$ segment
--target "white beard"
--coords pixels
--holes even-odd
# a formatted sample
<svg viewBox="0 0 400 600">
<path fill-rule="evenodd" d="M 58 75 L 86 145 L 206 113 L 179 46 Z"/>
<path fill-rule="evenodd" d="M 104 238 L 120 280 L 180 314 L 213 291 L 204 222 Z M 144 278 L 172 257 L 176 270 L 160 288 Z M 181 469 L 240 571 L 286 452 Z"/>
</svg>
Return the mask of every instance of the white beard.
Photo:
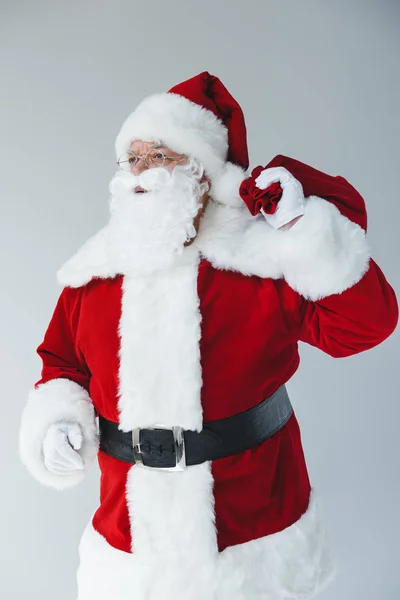
<svg viewBox="0 0 400 600">
<path fill-rule="evenodd" d="M 192 160 L 188 165 L 178 166 L 171 172 L 164 168 L 148 169 L 138 176 L 121 171 L 117 172 L 110 184 L 110 210 L 111 216 L 108 227 L 108 248 L 109 256 L 120 272 L 128 274 L 136 271 L 147 272 L 165 269 L 172 266 L 184 253 L 184 244 L 196 236 L 196 231 L 193 222 L 201 206 L 201 197 L 208 188 L 208 183 L 200 183 L 203 173 L 202 168 Z M 136 185 L 148 191 L 145 193 L 134 193 Z"/>
</svg>

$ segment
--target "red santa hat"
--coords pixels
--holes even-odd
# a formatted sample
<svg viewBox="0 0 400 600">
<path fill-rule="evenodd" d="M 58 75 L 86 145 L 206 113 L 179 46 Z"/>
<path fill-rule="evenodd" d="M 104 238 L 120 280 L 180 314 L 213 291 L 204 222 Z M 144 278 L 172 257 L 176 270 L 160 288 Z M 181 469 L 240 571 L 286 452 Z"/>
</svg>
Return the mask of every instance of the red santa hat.
<svg viewBox="0 0 400 600">
<path fill-rule="evenodd" d="M 124 122 L 116 140 L 116 150 L 117 158 L 129 150 L 132 141 L 139 139 L 145 141 L 161 140 L 175 151 L 199 159 L 211 181 L 214 194 L 220 202 L 231 204 L 241 202 L 238 196 L 238 188 L 245 175 L 244 171 L 249 167 L 245 120 L 240 106 L 218 78 L 205 71 L 196 76 L 173 87 L 166 93 L 155 94 L 144 99 L 135 110 Z"/>
</svg>

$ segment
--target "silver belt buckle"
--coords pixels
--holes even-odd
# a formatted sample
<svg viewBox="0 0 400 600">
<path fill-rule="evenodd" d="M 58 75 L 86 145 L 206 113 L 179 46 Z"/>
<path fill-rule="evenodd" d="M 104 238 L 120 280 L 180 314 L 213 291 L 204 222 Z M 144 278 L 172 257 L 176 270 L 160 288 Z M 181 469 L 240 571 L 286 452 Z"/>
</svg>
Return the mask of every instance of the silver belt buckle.
<svg viewBox="0 0 400 600">
<path fill-rule="evenodd" d="M 170 428 L 163 425 L 156 425 L 153 427 L 137 428 L 132 431 L 133 451 L 135 463 L 154 470 L 175 472 L 185 470 L 186 466 L 186 458 L 184 434 L 184 428 L 177 426 Z M 175 455 L 176 463 L 174 467 L 152 467 L 144 465 L 140 441 L 140 433 L 142 429 L 152 429 L 150 430 L 162 429 L 172 431 L 174 441 Z"/>
</svg>

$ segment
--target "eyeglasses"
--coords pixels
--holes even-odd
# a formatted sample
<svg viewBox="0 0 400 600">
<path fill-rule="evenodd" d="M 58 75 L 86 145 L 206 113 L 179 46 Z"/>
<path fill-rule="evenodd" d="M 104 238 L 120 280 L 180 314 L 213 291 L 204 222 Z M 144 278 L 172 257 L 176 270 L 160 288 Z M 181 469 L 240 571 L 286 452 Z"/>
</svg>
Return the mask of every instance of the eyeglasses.
<svg viewBox="0 0 400 600">
<path fill-rule="evenodd" d="M 123 170 L 129 172 L 136 166 L 142 158 L 149 169 L 159 167 L 163 167 L 166 161 L 179 161 L 186 157 L 184 155 L 172 156 L 168 156 L 158 149 L 151 149 L 144 155 L 137 155 L 131 152 L 124 153 L 117 161 L 118 166 Z"/>
</svg>

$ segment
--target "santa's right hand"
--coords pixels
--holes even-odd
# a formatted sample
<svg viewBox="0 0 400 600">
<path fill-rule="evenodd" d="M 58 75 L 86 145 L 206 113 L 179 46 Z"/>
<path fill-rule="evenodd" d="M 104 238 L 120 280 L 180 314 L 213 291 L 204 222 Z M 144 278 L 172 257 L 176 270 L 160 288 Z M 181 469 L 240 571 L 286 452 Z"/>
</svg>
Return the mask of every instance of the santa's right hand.
<svg viewBox="0 0 400 600">
<path fill-rule="evenodd" d="M 84 463 L 79 451 L 82 445 L 83 440 L 82 431 L 79 424 L 74 422 L 61 421 L 50 426 L 43 442 L 43 447 L 44 463 L 48 470 L 56 474 L 66 474 L 76 470 L 82 470 L 84 467 Z"/>
</svg>

